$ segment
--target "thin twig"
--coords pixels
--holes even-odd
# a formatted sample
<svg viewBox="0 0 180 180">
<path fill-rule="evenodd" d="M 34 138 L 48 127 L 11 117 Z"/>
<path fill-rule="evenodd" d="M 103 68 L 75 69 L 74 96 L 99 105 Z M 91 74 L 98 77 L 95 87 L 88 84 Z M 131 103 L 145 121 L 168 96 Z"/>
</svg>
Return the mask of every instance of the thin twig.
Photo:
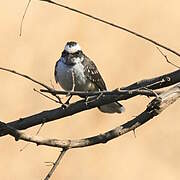
<svg viewBox="0 0 180 180">
<path fill-rule="evenodd" d="M 28 9 L 31 2 L 31 0 L 29 0 L 29 1 L 25 9 L 23 16 L 21 20 L 20 29 L 19 36 L 23 35 L 22 34 L 23 22 Z"/>
<path fill-rule="evenodd" d="M 109 95 L 116 95 L 129 94 L 133 94 L 133 93 L 138 91 L 139 93 L 139 94 L 147 96 L 154 96 L 154 90 L 153 93 L 150 89 L 146 88 L 146 90 L 142 88 L 139 89 L 129 90 L 114 89 L 116 90 L 110 91 L 94 91 L 90 92 L 80 91 L 65 91 L 53 90 L 54 95 L 55 94 L 64 95 L 70 96 L 70 95 L 74 96 L 74 95 L 82 97 L 94 96 Z M 51 93 L 51 91 L 44 89 L 40 89 L 41 92 Z M 161 93 L 157 91 L 156 93 L 158 94 Z"/>
<path fill-rule="evenodd" d="M 69 7 L 65 5 L 49 0 L 39 0 L 42 1 L 53 4 L 55 5 L 69 10 L 80 14 L 90 18 L 109 25 L 122 30 L 134 35 L 143 39 L 151 43 L 167 50 L 176 55 L 180 57 L 180 53 L 179 53 L 176 51 L 164 45 L 163 45 L 156 41 L 147 37 L 136 32 L 128 29 L 124 27 L 118 25 L 102 19 L 97 17 L 81 11 L 77 9 Z"/>
<path fill-rule="evenodd" d="M 33 82 L 45 88 L 50 92 L 51 92 L 52 95 L 58 99 L 59 103 L 63 104 L 61 101 L 60 96 L 59 98 L 56 94 L 52 93 L 54 92 L 54 89 L 53 89 L 47 85 L 38 81 L 31 77 L 25 74 L 17 72 L 17 71 L 11 69 L 0 67 L 0 70 L 6 71 L 20 76 Z"/>
<path fill-rule="evenodd" d="M 40 132 L 45 123 L 42 123 L 38 129 L 38 132 L 37 130 L 36 134 L 37 136 Z"/>
<path fill-rule="evenodd" d="M 161 93 L 157 91 L 157 92 L 151 89 L 149 89 L 146 87 L 141 88 L 147 90 L 151 92 L 156 96 L 154 97 L 158 97 L 158 95 L 162 93 L 161 91 Z"/>
<path fill-rule="evenodd" d="M 52 175 L 59 164 L 62 159 L 62 158 L 67 151 L 67 149 L 62 149 L 64 150 L 60 151 L 60 153 L 55 163 L 53 163 L 53 166 L 46 177 L 45 178 L 44 180 L 49 180 Z"/>
<path fill-rule="evenodd" d="M 55 88 L 53 84 L 52 80 L 50 80 L 50 83 L 53 89 L 55 89 Z"/>
<path fill-rule="evenodd" d="M 39 91 L 34 88 L 33 89 L 34 91 L 38 93 L 44 97 L 46 97 L 46 98 L 51 100 L 56 103 L 60 103 L 60 102 L 46 95 Z"/>
<path fill-rule="evenodd" d="M 20 152 L 24 151 L 24 149 L 28 147 L 30 144 L 26 143 L 20 150 Z"/>
<path fill-rule="evenodd" d="M 180 67 L 170 61 L 169 60 L 167 56 L 168 55 L 166 55 L 161 51 L 159 47 L 155 47 L 158 49 L 162 56 L 164 56 L 164 57 L 168 63 L 172 65 L 177 68 L 180 68 Z"/>
<path fill-rule="evenodd" d="M 44 124 L 43 122 L 38 129 L 36 133 L 36 135 L 38 135 Z M 20 152 L 21 152 L 31 144 L 29 144 L 28 143 L 24 145 L 20 150 Z"/>
<path fill-rule="evenodd" d="M 45 84 L 42 83 L 36 80 L 25 74 L 17 72 L 17 71 L 11 69 L 0 67 L 0 70 L 6 71 L 20 76 L 29 80 L 33 82 L 42 86 L 50 91 L 53 91 L 53 89 Z"/>
</svg>

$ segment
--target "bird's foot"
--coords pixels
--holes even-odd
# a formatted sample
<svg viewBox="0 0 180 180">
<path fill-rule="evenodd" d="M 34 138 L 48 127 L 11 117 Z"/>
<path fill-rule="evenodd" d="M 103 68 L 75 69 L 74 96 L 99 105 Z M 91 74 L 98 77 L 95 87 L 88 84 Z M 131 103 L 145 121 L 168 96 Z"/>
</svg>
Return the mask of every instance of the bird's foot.
<svg viewBox="0 0 180 180">
<path fill-rule="evenodd" d="M 70 103 L 70 101 L 72 97 L 72 95 L 70 95 L 70 96 L 65 103 L 62 104 L 63 109 L 64 108 L 68 108 Z"/>
</svg>

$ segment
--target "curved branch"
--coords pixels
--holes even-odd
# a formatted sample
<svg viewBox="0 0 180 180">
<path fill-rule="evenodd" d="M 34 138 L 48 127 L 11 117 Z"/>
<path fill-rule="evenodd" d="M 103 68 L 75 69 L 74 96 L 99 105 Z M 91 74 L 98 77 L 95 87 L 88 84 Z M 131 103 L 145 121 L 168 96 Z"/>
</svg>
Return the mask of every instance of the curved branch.
<svg viewBox="0 0 180 180">
<path fill-rule="evenodd" d="M 153 96 L 153 93 L 149 91 L 150 89 L 153 90 L 163 88 L 177 83 L 180 82 L 180 71 L 179 69 L 170 73 L 166 74 L 156 77 L 148 79 L 145 79 L 134 83 L 128 86 L 117 89 L 116 89 L 113 91 L 104 91 L 92 92 L 88 92 L 70 91 L 70 92 L 68 91 L 50 90 L 51 91 L 47 90 L 41 89 L 41 92 L 45 92 L 49 93 L 65 95 L 70 95 L 87 96 L 91 96 L 103 94 L 104 95 L 119 95 L 126 94 L 130 91 L 128 90 L 138 90 L 140 94 L 149 96 Z M 148 90 L 143 90 L 143 88 L 145 88 Z"/>
<path fill-rule="evenodd" d="M 44 111 L 40 113 L 28 117 L 22 118 L 21 118 L 18 120 L 11 122 L 8 123 L 8 125 L 15 128 L 16 129 L 22 130 L 25 129 L 44 123 L 59 119 L 87 110 L 107 104 L 124 99 L 124 100 L 140 94 L 141 91 L 136 90 L 134 91 L 125 91 L 127 92 L 126 94 L 118 95 L 110 95 L 100 96 L 99 98 L 95 97 L 89 98 L 89 100 L 87 101 L 83 99 L 71 104 L 67 107 L 62 106 L 58 108 L 50 110 Z M 7 132 L 0 129 L 0 136 L 3 136 L 7 134 Z"/>
<path fill-rule="evenodd" d="M 14 70 L 6 68 L 0 67 L 0 71 L 1 70 L 15 74 L 20 76 L 33 82 L 40 85 L 45 88 L 49 90 L 50 92 L 52 89 L 52 88 L 48 86 L 47 85 L 42 83 L 27 75 L 22 73 L 20 73 Z"/>
<path fill-rule="evenodd" d="M 44 138 L 35 136 L 30 136 L 2 122 L 0 122 L 0 125 L 1 129 L 6 129 L 7 133 L 14 137 L 15 137 L 16 140 L 22 140 L 35 143 L 38 145 L 43 145 L 56 147 L 66 149 L 85 147 L 95 145 L 101 143 L 105 143 L 124 134 L 136 129 L 154 117 L 158 115 L 170 105 L 176 101 L 180 96 L 180 83 L 177 84 L 177 85 L 164 92 L 150 102 L 147 107 L 146 110 L 136 117 L 130 121 L 111 130 L 99 135 L 87 138 L 74 140 L 68 140 L 48 139 Z"/>
<path fill-rule="evenodd" d="M 137 89 L 139 88 L 146 87 L 154 89 L 169 86 L 178 82 L 180 82 L 180 70 L 179 70 L 154 78 L 140 81 L 121 89 L 130 90 L 132 91 L 123 91 L 127 93 L 123 93 L 116 95 L 105 95 L 98 97 L 100 98 L 92 97 L 87 103 L 85 100 L 81 100 L 74 103 L 70 104 L 67 108 L 61 107 L 54 109 L 41 112 L 37 114 L 16 120 L 8 123 L 8 125 L 20 130 L 25 129 L 44 123 L 52 121 L 66 117 L 78 113 L 82 111 L 91 109 L 102 105 L 121 100 L 125 100 L 141 94 L 141 91 Z M 8 133 L 4 130 L 0 130 L 0 136 L 4 136 Z M 116 90 L 118 93 L 122 91 L 118 91 L 118 89 Z M 136 90 L 131 90 L 134 88 Z"/>
<path fill-rule="evenodd" d="M 176 51 L 164 45 L 163 45 L 156 41 L 147 37 L 136 32 L 126 28 L 110 22 L 97 17 L 81 11 L 77 9 L 69 7 L 59 3 L 55 2 L 51 0 L 39 0 L 42 1 L 52 4 L 54 4 L 55 5 L 69 10 L 80 14 L 90 18 L 98 21 L 111 26 L 122 30 L 134 35 L 147 41 L 155 45 L 167 50 L 172 53 L 178 56 L 179 57 L 180 57 L 180 53 L 179 53 Z"/>
<path fill-rule="evenodd" d="M 179 82 L 180 82 L 180 71 L 179 69 L 170 73 L 159 76 L 154 78 L 146 79 L 136 82 L 126 87 L 121 88 L 121 90 L 127 90 L 138 89 L 144 87 L 149 88 L 147 89 L 151 89 L 153 90 L 162 88 L 170 86 Z"/>
</svg>

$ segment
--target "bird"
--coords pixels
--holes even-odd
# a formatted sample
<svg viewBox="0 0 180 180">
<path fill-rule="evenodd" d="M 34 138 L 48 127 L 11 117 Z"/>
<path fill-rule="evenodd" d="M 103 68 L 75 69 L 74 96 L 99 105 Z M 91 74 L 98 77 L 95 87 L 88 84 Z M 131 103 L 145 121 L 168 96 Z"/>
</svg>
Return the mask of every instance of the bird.
<svg viewBox="0 0 180 180">
<path fill-rule="evenodd" d="M 80 46 L 77 42 L 73 41 L 68 41 L 70 42 L 67 42 L 58 61 L 56 62 L 54 74 L 56 83 L 58 83 L 64 90 L 69 91 L 82 91 L 86 92 L 99 91 L 106 91 L 107 89 L 106 85 L 103 79 L 94 62 L 84 54 Z M 106 113 L 121 113 L 125 111 L 125 108 L 118 102 L 114 102 L 109 104 L 108 104 L 98 107 L 101 112 Z"/>
</svg>

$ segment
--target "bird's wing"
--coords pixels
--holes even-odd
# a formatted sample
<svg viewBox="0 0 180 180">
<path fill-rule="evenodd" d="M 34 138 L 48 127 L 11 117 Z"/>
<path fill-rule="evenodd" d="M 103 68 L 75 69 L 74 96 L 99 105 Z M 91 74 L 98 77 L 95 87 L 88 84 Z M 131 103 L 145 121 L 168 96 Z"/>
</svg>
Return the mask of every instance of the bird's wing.
<svg viewBox="0 0 180 180">
<path fill-rule="evenodd" d="M 59 60 L 58 60 L 55 65 L 54 75 L 56 83 L 58 83 L 57 74 L 57 67 Z"/>
<path fill-rule="evenodd" d="M 103 90 L 107 90 L 105 83 L 102 77 L 93 61 L 92 61 L 86 56 L 85 55 L 84 60 L 82 63 L 84 64 L 84 73 L 87 78 L 92 82 L 93 82 L 98 89 L 102 91 Z"/>
</svg>

